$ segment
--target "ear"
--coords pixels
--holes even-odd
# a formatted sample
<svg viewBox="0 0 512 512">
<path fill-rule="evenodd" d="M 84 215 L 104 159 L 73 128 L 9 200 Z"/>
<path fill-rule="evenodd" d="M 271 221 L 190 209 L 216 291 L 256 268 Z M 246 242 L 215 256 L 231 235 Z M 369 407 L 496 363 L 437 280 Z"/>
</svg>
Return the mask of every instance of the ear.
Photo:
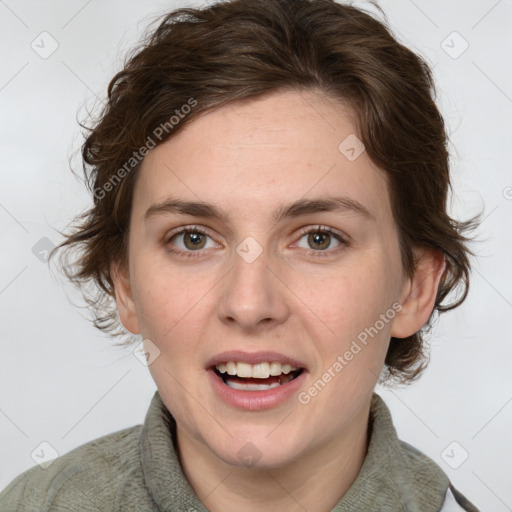
<svg viewBox="0 0 512 512">
<path fill-rule="evenodd" d="M 117 263 L 113 263 L 111 266 L 111 275 L 114 285 L 116 301 L 120 319 L 124 327 L 133 334 L 140 334 L 140 329 L 135 304 L 131 287 L 128 268 Z"/>
<path fill-rule="evenodd" d="M 395 318 L 390 335 L 396 338 L 405 338 L 418 332 L 427 322 L 433 310 L 440 281 L 446 266 L 444 255 L 439 251 L 428 248 L 415 248 L 414 253 L 417 260 L 417 268 L 412 278 L 406 280 L 402 293 L 402 300 L 400 301 L 402 308 Z"/>
</svg>

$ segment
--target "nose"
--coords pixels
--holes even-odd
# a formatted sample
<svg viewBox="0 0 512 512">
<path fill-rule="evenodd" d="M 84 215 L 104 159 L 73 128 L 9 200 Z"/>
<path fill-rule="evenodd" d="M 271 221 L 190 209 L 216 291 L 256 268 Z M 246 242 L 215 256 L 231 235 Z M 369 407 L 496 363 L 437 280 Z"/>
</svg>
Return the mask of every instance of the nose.
<svg viewBox="0 0 512 512">
<path fill-rule="evenodd" d="M 230 324 L 231 329 L 235 324 L 242 331 L 249 332 L 283 323 L 289 315 L 289 304 L 287 298 L 287 287 L 275 264 L 271 268 L 265 250 L 257 259 L 249 263 L 237 254 L 234 255 L 234 263 L 232 269 L 225 278 L 221 297 L 217 308 L 217 312 L 222 322 Z"/>
</svg>

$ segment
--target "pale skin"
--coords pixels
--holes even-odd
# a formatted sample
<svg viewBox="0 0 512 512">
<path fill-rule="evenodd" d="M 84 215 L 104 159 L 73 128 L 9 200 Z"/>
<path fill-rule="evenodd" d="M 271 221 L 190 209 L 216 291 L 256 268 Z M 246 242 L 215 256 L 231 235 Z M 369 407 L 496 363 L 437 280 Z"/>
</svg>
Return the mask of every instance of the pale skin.
<svg viewBox="0 0 512 512">
<path fill-rule="evenodd" d="M 135 187 L 129 238 L 129 268 L 112 267 L 117 302 L 123 326 L 153 342 L 161 354 L 149 367 L 162 399 L 176 420 L 180 462 L 192 487 L 209 511 L 329 511 L 342 498 L 357 476 L 367 452 L 367 429 L 371 396 L 384 363 L 390 337 L 404 338 L 419 331 L 431 314 L 445 262 L 438 252 L 417 249 L 419 265 L 412 279 L 404 275 L 384 172 L 374 166 L 365 152 L 352 162 L 337 148 L 348 135 L 356 133 L 349 110 L 331 98 L 316 92 L 281 91 L 247 102 L 230 104 L 196 118 L 180 133 L 149 152 L 144 161 Z M 306 378 L 300 391 L 307 391 L 366 328 L 371 326 L 398 301 L 402 308 L 356 356 L 306 406 L 293 397 L 277 407 L 262 411 L 245 411 L 221 401 L 213 391 L 204 366 L 211 357 L 226 350 L 276 351 L 308 363 Z M 352 210 L 312 212 L 273 223 L 272 212 L 294 200 L 346 196 L 368 208 L 371 218 Z M 145 217 L 149 208 L 170 198 L 213 203 L 227 214 L 224 220 L 167 211 Z M 235 250 L 246 237 L 252 237 L 264 251 L 249 264 Z M 246 467 L 237 454 L 249 442 L 256 446 L 260 457 L 252 467 Z M 318 224 L 334 231 L 315 245 L 301 229 L 318 233 Z M 190 242 L 191 226 L 201 226 L 208 234 L 194 236 L 204 244 L 197 250 Z M 172 237 L 173 232 L 185 226 L 189 232 Z M 349 243 L 339 242 L 333 234 L 338 234 Z"/>
</svg>

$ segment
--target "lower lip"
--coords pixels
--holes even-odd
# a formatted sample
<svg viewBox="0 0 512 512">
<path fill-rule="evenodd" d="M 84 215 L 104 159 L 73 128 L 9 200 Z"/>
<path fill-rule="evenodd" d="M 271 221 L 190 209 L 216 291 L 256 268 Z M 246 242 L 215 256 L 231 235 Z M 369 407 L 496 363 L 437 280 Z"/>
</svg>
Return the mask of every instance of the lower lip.
<svg viewBox="0 0 512 512">
<path fill-rule="evenodd" d="M 285 402 L 295 395 L 305 380 L 306 374 L 304 369 L 300 375 L 291 381 L 272 389 L 257 391 L 247 391 L 234 389 L 225 384 L 219 376 L 211 368 L 208 372 L 213 388 L 218 396 L 225 402 L 230 405 L 239 409 L 255 411 L 270 409 L 278 406 Z"/>
</svg>

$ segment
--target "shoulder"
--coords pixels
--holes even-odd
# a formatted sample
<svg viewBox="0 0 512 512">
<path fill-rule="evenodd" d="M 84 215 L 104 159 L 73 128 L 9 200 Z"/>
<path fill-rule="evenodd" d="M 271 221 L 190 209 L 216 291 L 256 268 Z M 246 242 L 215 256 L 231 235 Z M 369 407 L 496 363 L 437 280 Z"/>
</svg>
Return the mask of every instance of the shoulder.
<svg viewBox="0 0 512 512">
<path fill-rule="evenodd" d="M 38 466 L 32 467 L 14 479 L 0 494 L 0 511 L 13 511 L 26 512 L 30 511 L 91 510 L 105 510 L 104 503 L 114 501 L 119 488 L 126 484 L 131 485 L 134 479 L 142 479 L 138 440 L 142 425 L 136 425 L 104 436 L 84 444 L 55 459 L 45 468 Z"/>
<path fill-rule="evenodd" d="M 448 483 L 448 488 L 445 493 L 443 506 L 440 512 L 479 512 L 478 510 L 463 494 L 453 487 L 453 486 L 446 475 L 446 480 Z M 413 446 L 401 440 L 398 440 L 402 449 L 402 454 L 408 465 L 415 466 L 420 466 L 428 467 L 434 470 L 442 471 L 438 464 L 437 464 L 425 454 Z"/>
<path fill-rule="evenodd" d="M 428 467 L 433 470 L 444 473 L 437 463 L 436 463 L 429 457 L 424 453 L 412 445 L 402 440 L 399 440 L 399 444 L 401 449 L 402 456 L 406 461 L 408 466 L 409 465 Z M 447 476 L 445 480 L 448 480 Z"/>
</svg>

